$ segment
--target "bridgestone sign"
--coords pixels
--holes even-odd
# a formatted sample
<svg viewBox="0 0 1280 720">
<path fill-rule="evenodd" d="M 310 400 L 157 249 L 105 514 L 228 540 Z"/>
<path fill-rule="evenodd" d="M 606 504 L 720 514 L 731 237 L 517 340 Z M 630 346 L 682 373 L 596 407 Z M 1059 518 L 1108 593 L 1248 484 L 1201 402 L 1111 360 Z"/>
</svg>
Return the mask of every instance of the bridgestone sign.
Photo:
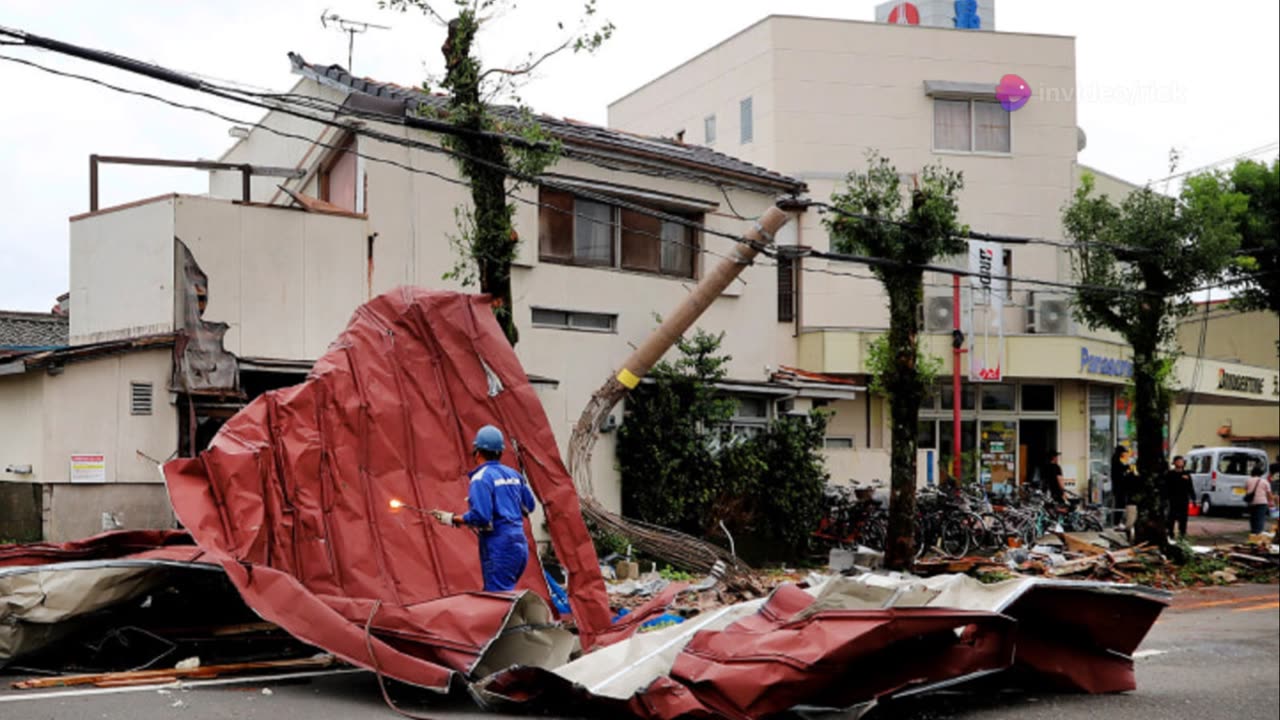
<svg viewBox="0 0 1280 720">
<path fill-rule="evenodd" d="M 1217 389 L 1261 395 L 1263 391 L 1264 382 L 1262 378 L 1239 375 L 1220 370 Z"/>
</svg>

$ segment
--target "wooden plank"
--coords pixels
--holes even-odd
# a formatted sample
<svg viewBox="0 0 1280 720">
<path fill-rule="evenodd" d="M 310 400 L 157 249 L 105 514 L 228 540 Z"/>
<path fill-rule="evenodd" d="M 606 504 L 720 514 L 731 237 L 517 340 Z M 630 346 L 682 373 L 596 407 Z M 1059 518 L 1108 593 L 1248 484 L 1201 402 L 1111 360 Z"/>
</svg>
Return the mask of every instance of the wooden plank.
<svg viewBox="0 0 1280 720">
<path fill-rule="evenodd" d="M 1080 553 L 1091 556 L 1105 554 L 1108 549 L 1080 539 L 1068 533 L 1057 533 L 1057 535 L 1063 542 L 1067 551 Z"/>
<path fill-rule="evenodd" d="M 172 668 L 151 670 L 61 676 L 31 679 L 12 683 L 12 687 L 19 689 L 31 689 L 107 683 L 154 684 L 170 683 L 180 678 L 212 678 L 220 675 L 261 670 L 328 667 L 336 663 L 333 655 L 319 655 L 314 657 L 272 661 L 263 661 L 207 666 L 185 669 Z"/>
</svg>

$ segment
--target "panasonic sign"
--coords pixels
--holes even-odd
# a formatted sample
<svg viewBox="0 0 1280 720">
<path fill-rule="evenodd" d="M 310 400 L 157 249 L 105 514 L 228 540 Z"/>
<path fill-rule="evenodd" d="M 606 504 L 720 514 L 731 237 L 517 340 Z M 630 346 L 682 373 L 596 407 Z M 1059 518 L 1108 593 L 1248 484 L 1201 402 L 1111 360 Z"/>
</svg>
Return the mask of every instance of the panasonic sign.
<svg viewBox="0 0 1280 720">
<path fill-rule="evenodd" d="M 1130 361 L 1094 355 L 1089 352 L 1088 348 L 1081 347 L 1080 372 L 1098 375 L 1126 378 L 1131 378 L 1133 374 L 1133 365 Z"/>
</svg>

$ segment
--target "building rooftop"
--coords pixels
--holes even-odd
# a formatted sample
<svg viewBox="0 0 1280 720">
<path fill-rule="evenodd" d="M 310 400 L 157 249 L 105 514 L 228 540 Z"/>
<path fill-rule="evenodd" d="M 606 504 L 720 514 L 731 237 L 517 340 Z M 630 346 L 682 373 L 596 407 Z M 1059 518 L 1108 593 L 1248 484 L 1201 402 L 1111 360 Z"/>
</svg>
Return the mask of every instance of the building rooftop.
<svg viewBox="0 0 1280 720">
<path fill-rule="evenodd" d="M 535 115 L 536 122 L 576 155 L 590 155 L 606 160 L 620 160 L 656 171 L 675 166 L 713 182 L 734 181 L 776 191 L 799 193 L 807 188 L 802 181 L 718 152 L 710 148 L 669 138 L 646 136 L 572 120 L 544 115 Z M 446 96 L 428 93 L 420 89 L 353 76 L 343 67 L 336 65 L 324 66 L 308 63 L 297 53 L 289 53 L 294 72 L 329 87 L 391 101 L 404 116 L 416 116 L 422 106 L 444 109 L 448 101 Z M 519 110 L 510 106 L 497 106 L 496 112 L 516 118 Z"/>
<path fill-rule="evenodd" d="M 65 315 L 50 313 L 11 311 L 0 310 L 0 351 L 13 351 L 46 350 L 66 346 L 68 342 L 69 330 L 69 318 Z"/>
</svg>

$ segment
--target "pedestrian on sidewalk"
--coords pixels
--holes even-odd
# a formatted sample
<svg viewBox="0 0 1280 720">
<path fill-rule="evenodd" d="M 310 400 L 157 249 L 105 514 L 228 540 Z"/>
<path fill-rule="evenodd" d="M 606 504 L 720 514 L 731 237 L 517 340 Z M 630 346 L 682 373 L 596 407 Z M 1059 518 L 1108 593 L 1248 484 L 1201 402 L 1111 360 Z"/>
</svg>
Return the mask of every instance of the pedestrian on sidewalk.
<svg viewBox="0 0 1280 720">
<path fill-rule="evenodd" d="M 1162 490 L 1168 504 L 1167 513 L 1167 533 L 1170 540 L 1177 538 L 1186 538 L 1187 532 L 1189 504 L 1196 501 L 1195 491 L 1190 473 L 1185 470 L 1186 462 L 1184 456 L 1175 456 L 1172 468 L 1165 473 Z"/>
<path fill-rule="evenodd" d="M 1062 505 L 1066 503 L 1066 491 L 1063 471 L 1059 463 L 1060 453 L 1055 450 L 1051 450 L 1046 453 L 1047 462 L 1040 468 L 1040 481 L 1043 489 L 1049 493 L 1055 503 Z"/>
<path fill-rule="evenodd" d="M 1138 479 L 1129 463 L 1130 451 L 1124 445 L 1117 445 L 1111 459 L 1111 479 L 1114 502 L 1117 509 L 1123 508 L 1123 528 L 1128 538 L 1132 540 L 1137 517 L 1137 507 L 1134 495 L 1137 489 Z"/>
<path fill-rule="evenodd" d="M 1272 493 L 1269 484 L 1264 477 L 1262 464 L 1258 463 L 1251 468 L 1250 477 L 1246 484 L 1245 492 L 1250 524 L 1250 533 L 1254 535 L 1262 533 L 1265 529 L 1270 507 L 1275 503 L 1275 497 Z"/>
</svg>

